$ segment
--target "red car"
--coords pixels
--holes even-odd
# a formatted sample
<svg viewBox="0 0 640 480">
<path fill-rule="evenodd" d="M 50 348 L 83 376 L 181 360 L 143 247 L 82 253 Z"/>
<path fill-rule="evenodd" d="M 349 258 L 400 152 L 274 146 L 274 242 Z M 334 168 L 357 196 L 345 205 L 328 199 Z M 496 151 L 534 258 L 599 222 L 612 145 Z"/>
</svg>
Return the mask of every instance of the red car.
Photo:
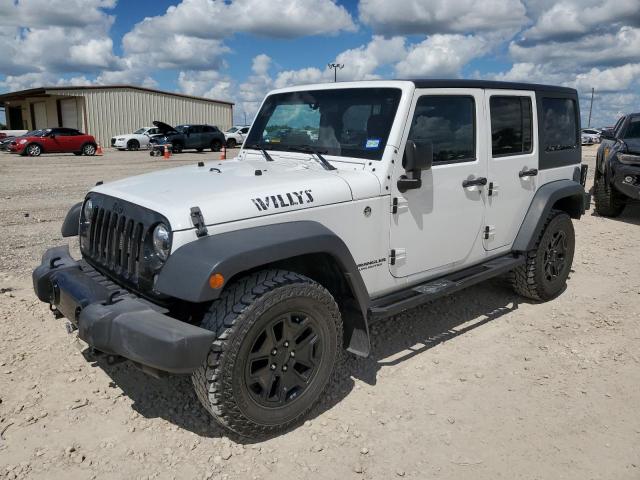
<svg viewBox="0 0 640 480">
<path fill-rule="evenodd" d="M 11 142 L 9 149 L 11 152 L 31 156 L 38 156 L 42 153 L 73 153 L 76 155 L 95 155 L 97 144 L 93 136 L 82 133 L 77 130 L 68 128 L 52 128 L 32 132 L 30 135 L 17 138 Z"/>
</svg>

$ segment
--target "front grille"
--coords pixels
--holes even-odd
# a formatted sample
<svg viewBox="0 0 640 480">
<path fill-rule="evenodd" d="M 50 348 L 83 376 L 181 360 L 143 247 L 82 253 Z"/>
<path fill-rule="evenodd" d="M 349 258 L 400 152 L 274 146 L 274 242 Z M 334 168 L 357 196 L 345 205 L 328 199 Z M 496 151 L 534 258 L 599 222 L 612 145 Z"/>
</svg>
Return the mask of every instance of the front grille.
<svg viewBox="0 0 640 480">
<path fill-rule="evenodd" d="M 87 222 L 82 212 L 80 231 L 80 245 L 83 256 L 88 263 L 123 286 L 134 290 L 146 296 L 157 297 L 153 290 L 154 278 L 162 266 L 162 262 L 154 252 L 151 246 L 151 233 L 157 224 L 162 223 L 169 226 L 167 219 L 158 213 L 130 202 L 106 195 L 93 192 L 88 195 L 92 202 L 91 220 Z"/>
<path fill-rule="evenodd" d="M 104 207 L 94 207 L 90 224 L 87 254 L 93 260 L 117 275 L 135 283 L 140 272 L 140 261 L 143 255 L 143 242 L 145 230 L 143 223 L 127 217 L 123 214 L 119 214 Z"/>
</svg>

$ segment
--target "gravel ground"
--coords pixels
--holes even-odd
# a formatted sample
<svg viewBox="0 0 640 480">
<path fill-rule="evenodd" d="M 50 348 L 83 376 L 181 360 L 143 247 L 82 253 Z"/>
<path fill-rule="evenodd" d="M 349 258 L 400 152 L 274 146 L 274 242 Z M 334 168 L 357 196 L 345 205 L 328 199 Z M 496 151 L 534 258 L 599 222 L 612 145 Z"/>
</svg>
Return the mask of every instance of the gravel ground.
<svg viewBox="0 0 640 480">
<path fill-rule="evenodd" d="M 347 358 L 341 365 L 334 386 L 308 422 L 294 431 L 262 443 L 247 443 L 216 428 L 197 401 L 188 378 L 175 376 L 159 380 L 147 376 L 127 363 L 108 365 L 101 359 L 93 359 L 33 295 L 29 276 L 45 248 L 63 243 L 59 231 L 64 214 L 94 183 L 216 156 L 212 153 L 175 155 L 170 161 L 151 159 L 145 152 L 107 152 L 104 157 L 44 156 L 35 160 L 0 153 L 0 468 L 0 478 L 72 479 L 107 478 L 318 479 L 464 478 L 485 479 L 640 479 L 640 274 L 637 251 L 640 240 L 640 207 L 628 208 L 618 220 L 602 218 L 590 211 L 576 224 L 577 247 L 568 289 L 556 300 L 538 305 L 517 297 L 499 278 L 373 326 L 373 353 L 369 359 Z M 595 146 L 583 149 L 592 182 Z"/>
</svg>

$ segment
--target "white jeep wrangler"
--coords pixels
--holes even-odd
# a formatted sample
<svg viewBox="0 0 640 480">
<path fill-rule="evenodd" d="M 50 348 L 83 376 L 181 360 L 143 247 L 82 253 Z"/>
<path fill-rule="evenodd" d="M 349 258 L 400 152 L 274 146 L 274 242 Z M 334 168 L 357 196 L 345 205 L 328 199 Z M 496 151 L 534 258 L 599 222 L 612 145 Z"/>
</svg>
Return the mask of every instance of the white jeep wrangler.
<svg viewBox="0 0 640 480">
<path fill-rule="evenodd" d="M 49 249 L 33 275 L 35 292 L 95 350 L 130 360 L 149 373 L 169 372 L 191 374 L 199 400 L 220 424 L 242 435 L 262 438 L 298 425 L 326 389 L 341 348 L 362 356 L 369 355 L 369 324 L 497 275 L 509 273 L 516 292 L 538 301 L 552 299 L 564 290 L 574 254 L 574 233 L 571 218 L 580 219 L 590 199 L 583 188 L 587 170 L 581 163 L 578 97 L 574 89 L 537 85 L 465 80 L 418 80 L 414 81 L 373 81 L 306 86 L 277 90 L 266 97 L 236 160 L 203 162 L 95 186 L 68 214 L 62 228 L 63 237 L 78 235 L 83 259 L 74 261 L 66 246 Z"/>
</svg>

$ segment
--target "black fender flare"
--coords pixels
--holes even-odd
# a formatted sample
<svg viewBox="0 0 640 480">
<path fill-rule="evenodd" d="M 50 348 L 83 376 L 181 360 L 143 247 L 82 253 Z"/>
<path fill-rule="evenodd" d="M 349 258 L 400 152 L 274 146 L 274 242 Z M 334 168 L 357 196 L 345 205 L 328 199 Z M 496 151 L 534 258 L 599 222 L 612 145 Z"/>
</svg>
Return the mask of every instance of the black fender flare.
<svg viewBox="0 0 640 480">
<path fill-rule="evenodd" d="M 77 236 L 79 232 L 80 216 L 82 208 L 83 202 L 80 202 L 73 205 L 67 213 L 62 225 L 61 230 L 62 237 L 70 237 Z"/>
<path fill-rule="evenodd" d="M 200 238 L 179 248 L 170 255 L 158 276 L 155 289 L 162 294 L 194 303 L 199 303 L 216 300 L 223 289 L 213 289 L 208 285 L 211 274 L 220 273 L 227 282 L 237 275 L 268 264 L 308 254 L 328 254 L 335 260 L 360 309 L 359 314 L 344 316 L 345 341 L 349 351 L 365 357 L 369 352 L 369 335 L 366 317 L 370 301 L 368 292 L 351 253 L 340 237 L 321 224 L 313 221 L 297 221 L 242 229 Z"/>
<path fill-rule="evenodd" d="M 533 249 L 540 234 L 551 209 L 560 201 L 562 210 L 566 211 L 572 218 L 579 219 L 585 212 L 585 198 L 586 194 L 583 186 L 578 182 L 571 180 L 566 179 L 550 182 L 540 187 L 536 192 L 514 242 L 512 250 L 525 252 Z"/>
</svg>

